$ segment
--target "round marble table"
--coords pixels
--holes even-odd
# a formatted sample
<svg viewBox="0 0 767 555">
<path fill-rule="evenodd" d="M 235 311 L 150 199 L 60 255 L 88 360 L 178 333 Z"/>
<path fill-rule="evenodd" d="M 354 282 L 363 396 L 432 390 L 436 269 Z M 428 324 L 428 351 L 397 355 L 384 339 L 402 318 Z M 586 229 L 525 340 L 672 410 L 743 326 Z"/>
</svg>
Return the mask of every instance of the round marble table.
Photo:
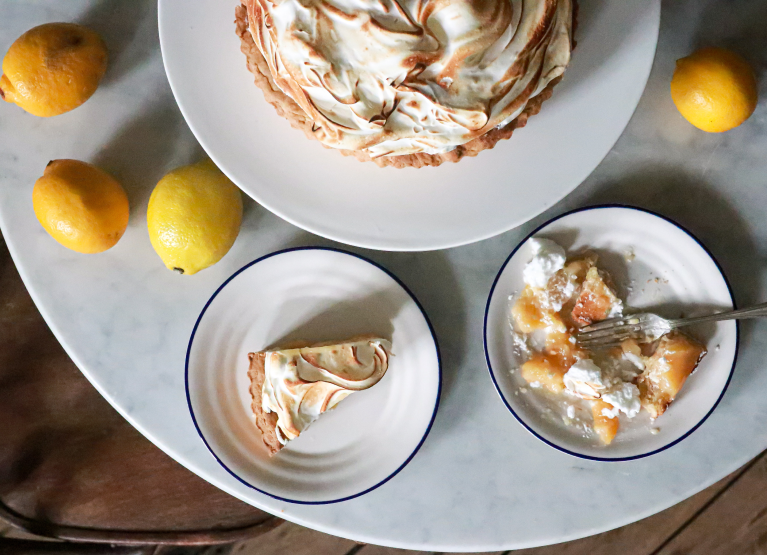
<svg viewBox="0 0 767 555">
<path fill-rule="evenodd" d="M 629 127 L 599 168 L 570 196 L 525 226 L 481 243 L 444 251 L 413 254 L 350 250 L 374 259 L 400 277 L 422 302 L 436 329 L 444 360 L 444 394 L 434 428 L 417 457 L 393 480 L 361 498 L 329 506 L 300 506 L 276 501 L 240 484 L 217 464 L 196 433 L 184 399 L 184 353 L 197 315 L 212 292 L 233 271 L 261 255 L 287 246 L 332 244 L 285 223 L 252 202 L 247 202 L 242 234 L 223 262 L 189 279 L 165 270 L 149 244 L 145 222 L 146 202 L 154 184 L 168 169 L 198 159 L 202 154 L 175 105 L 164 74 L 157 38 L 157 14 L 153 0 L 0 2 L 0 47 L 5 48 L 26 29 L 45 21 L 74 20 L 89 24 L 105 35 L 113 56 L 105 84 L 95 97 L 76 111 L 47 121 L 29 116 L 12 106 L 0 106 L 0 226 L 22 276 L 43 315 L 76 364 L 106 398 L 141 432 L 183 465 L 232 495 L 296 523 L 355 540 L 397 547 L 443 551 L 493 551 L 561 542 L 620 526 L 662 510 L 717 481 L 767 447 L 767 388 L 765 323 L 744 323 L 740 357 L 732 384 L 715 414 L 693 435 L 670 450 L 642 460 L 609 464 L 585 461 L 555 451 L 526 432 L 507 411 L 492 386 L 482 353 L 482 320 L 486 297 L 497 270 L 518 241 L 544 219 L 571 208 L 598 202 L 623 202 L 650 208 L 676 220 L 694 232 L 718 258 L 731 281 L 740 306 L 762 300 L 766 256 L 758 246 L 767 240 L 767 156 L 767 107 L 763 99 L 753 117 L 738 130 L 719 135 L 701 133 L 681 119 L 670 100 L 668 86 L 675 60 L 701 45 L 725 45 L 741 52 L 761 71 L 761 97 L 766 100 L 767 35 L 762 31 L 767 9 L 761 0 L 745 0 L 734 5 L 720 0 L 676 0 L 664 5 L 658 52 L 649 84 Z M 133 211 L 128 231 L 116 247 L 101 255 L 76 255 L 54 243 L 37 223 L 31 208 L 31 186 L 50 159 L 69 157 L 92 161 L 119 177 L 128 191 Z"/>
</svg>

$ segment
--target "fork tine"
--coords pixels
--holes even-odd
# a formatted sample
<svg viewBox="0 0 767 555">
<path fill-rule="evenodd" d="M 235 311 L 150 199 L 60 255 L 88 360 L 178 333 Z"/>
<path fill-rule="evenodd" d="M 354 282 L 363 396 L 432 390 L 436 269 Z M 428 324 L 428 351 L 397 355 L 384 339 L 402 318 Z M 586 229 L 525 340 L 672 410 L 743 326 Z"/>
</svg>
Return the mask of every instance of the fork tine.
<svg viewBox="0 0 767 555">
<path fill-rule="evenodd" d="M 601 321 L 584 327 L 579 330 L 581 332 L 590 332 L 597 331 L 619 325 L 623 324 L 624 318 L 620 317 L 618 318 L 613 318 Z"/>
<path fill-rule="evenodd" d="M 612 345 L 620 345 L 623 341 L 632 337 L 632 333 L 626 332 L 627 333 L 615 334 L 611 334 L 597 339 L 585 340 L 583 341 L 579 340 L 578 343 L 581 347 L 588 348 L 593 348 L 604 347 Z"/>
<path fill-rule="evenodd" d="M 579 331 L 583 333 L 588 333 L 605 329 L 610 329 L 622 325 L 637 325 L 641 323 L 641 317 L 638 315 L 632 315 L 628 316 L 607 319 L 581 328 Z"/>
<path fill-rule="evenodd" d="M 630 326 L 622 325 L 618 325 L 607 328 L 605 328 L 584 332 L 579 330 L 576 335 L 581 338 L 586 339 L 593 339 L 608 335 L 615 333 L 619 333 L 628 329 L 630 329 Z"/>
<path fill-rule="evenodd" d="M 575 340 L 582 344 L 585 341 L 597 341 L 618 335 L 633 334 L 638 334 L 642 332 L 641 328 L 638 326 L 622 326 L 614 329 L 594 331 L 587 333 L 579 333 L 575 334 Z"/>
<path fill-rule="evenodd" d="M 585 332 L 579 331 L 576 335 L 576 339 L 580 341 L 593 340 L 625 332 L 637 332 L 641 330 L 640 324 L 631 324 L 629 325 L 618 325 L 611 327 Z"/>
<path fill-rule="evenodd" d="M 609 340 L 611 341 L 598 342 L 600 343 L 594 342 L 590 342 L 585 344 L 581 344 L 582 348 L 590 350 L 597 350 L 614 347 L 619 347 L 621 344 L 621 342 L 616 340 Z"/>
</svg>

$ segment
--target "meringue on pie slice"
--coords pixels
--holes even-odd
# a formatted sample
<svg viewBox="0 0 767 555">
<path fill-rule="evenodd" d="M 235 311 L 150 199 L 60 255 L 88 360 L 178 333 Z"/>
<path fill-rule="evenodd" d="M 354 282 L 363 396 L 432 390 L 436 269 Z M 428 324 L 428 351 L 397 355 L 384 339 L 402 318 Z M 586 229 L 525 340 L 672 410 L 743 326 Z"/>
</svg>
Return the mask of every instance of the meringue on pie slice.
<svg viewBox="0 0 767 555">
<path fill-rule="evenodd" d="M 391 354 L 391 343 L 385 339 L 369 336 L 364 336 L 340 342 L 321 343 L 314 345 L 249 353 L 252 405 L 256 424 L 269 451 L 272 456 L 307 429 L 322 413 L 333 408 L 342 400 L 355 391 L 367 389 L 378 383 L 387 371 Z"/>
</svg>

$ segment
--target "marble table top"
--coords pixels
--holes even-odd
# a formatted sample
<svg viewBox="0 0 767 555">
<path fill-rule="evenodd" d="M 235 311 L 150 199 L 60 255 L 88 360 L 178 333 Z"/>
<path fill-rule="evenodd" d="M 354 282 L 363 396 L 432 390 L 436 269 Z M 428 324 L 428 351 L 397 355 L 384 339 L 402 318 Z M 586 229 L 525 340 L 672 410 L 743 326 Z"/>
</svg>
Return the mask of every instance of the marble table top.
<svg viewBox="0 0 767 555">
<path fill-rule="evenodd" d="M 101 90 L 80 109 L 50 120 L 36 119 L 11 106 L 0 106 L 0 227 L 24 281 L 47 322 L 82 371 L 124 417 L 173 458 L 208 481 L 243 500 L 299 524 L 363 542 L 434 551 L 493 551 L 561 542 L 627 524 L 668 507 L 717 481 L 767 448 L 767 341 L 767 322 L 743 323 L 741 350 L 734 378 L 719 408 L 693 435 L 668 451 L 637 461 L 607 464 L 577 459 L 550 448 L 525 431 L 505 408 L 493 388 L 482 354 L 482 320 L 486 298 L 497 270 L 520 239 L 547 218 L 573 208 L 594 203 L 621 202 L 646 207 L 674 219 L 695 233 L 721 262 L 741 306 L 764 300 L 766 280 L 767 208 L 767 35 L 764 31 L 767 6 L 762 0 L 676 0 L 664 2 L 658 51 L 647 89 L 629 126 L 602 164 L 575 192 L 541 216 L 515 230 L 474 245 L 429 253 L 388 253 L 349 249 L 375 260 L 399 276 L 422 302 L 436 329 L 445 365 L 442 403 L 433 430 L 418 455 L 395 479 L 359 499 L 328 506 L 298 506 L 273 500 L 243 486 L 220 467 L 195 432 L 184 397 L 184 355 L 195 318 L 213 291 L 234 271 L 259 256 L 287 246 L 333 244 L 293 227 L 248 200 L 241 236 L 223 262 L 189 279 L 166 271 L 150 246 L 146 229 L 146 202 L 153 186 L 166 170 L 199 159 L 203 154 L 176 107 L 164 73 L 158 44 L 156 6 L 152 0 L 113 2 L 109 0 L 1 0 L 0 5 L 0 46 L 3 50 L 26 29 L 46 21 L 81 21 L 103 33 L 112 51 L 111 66 Z M 37 223 L 31 208 L 31 187 L 51 158 L 75 158 L 94 162 L 116 176 L 127 188 L 132 208 L 130 227 L 116 247 L 101 255 L 77 255 L 54 243 Z M 759 71 L 762 102 L 748 123 L 726 134 L 705 134 L 682 120 L 671 102 L 668 87 L 675 60 L 704 45 L 722 45 L 741 52 Z"/>
</svg>

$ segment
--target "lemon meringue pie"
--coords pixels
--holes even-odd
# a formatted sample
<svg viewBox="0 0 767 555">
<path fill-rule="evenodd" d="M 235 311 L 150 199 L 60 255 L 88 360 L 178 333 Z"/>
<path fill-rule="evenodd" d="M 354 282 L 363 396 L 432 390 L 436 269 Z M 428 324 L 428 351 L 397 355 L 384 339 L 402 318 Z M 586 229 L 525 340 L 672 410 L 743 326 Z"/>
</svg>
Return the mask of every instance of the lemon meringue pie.
<svg viewBox="0 0 767 555">
<path fill-rule="evenodd" d="M 528 116 L 537 113 L 568 66 L 573 44 L 575 0 L 245 0 L 237 10 L 237 31 L 250 68 L 269 102 L 294 125 L 326 146 L 361 159 L 396 167 L 434 165 L 472 155 L 511 135 L 513 130 L 526 124 Z"/>
<path fill-rule="evenodd" d="M 387 371 L 391 354 L 391 343 L 385 339 L 374 337 L 360 337 L 337 343 L 325 343 L 309 346 L 263 351 L 249 354 L 252 404 L 257 426 L 261 432 L 264 443 L 272 455 L 301 434 L 324 412 L 333 408 L 342 400 L 354 392 L 370 388 L 379 382 Z"/>
</svg>

